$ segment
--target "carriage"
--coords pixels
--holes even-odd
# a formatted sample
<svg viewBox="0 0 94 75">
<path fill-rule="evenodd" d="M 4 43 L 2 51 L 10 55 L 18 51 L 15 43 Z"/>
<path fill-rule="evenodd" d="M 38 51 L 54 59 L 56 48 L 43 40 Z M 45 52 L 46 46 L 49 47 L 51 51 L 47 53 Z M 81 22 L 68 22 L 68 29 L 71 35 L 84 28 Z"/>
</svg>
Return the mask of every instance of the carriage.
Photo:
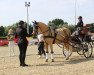
<svg viewBox="0 0 94 75">
<path fill-rule="evenodd" d="M 75 39 L 70 39 L 70 45 L 75 49 L 73 51 L 78 53 L 79 55 L 83 55 L 87 58 L 91 57 L 93 52 L 93 47 L 94 43 L 92 42 L 94 42 L 92 38 L 93 38 L 93 36 L 86 27 L 82 27 L 84 28 L 80 31 L 80 35 L 76 37 L 75 35 L 74 38 Z M 65 57 L 66 55 L 66 51 L 63 46 L 63 53 Z M 71 54 L 70 55 L 71 57 Z"/>
<path fill-rule="evenodd" d="M 93 43 L 92 45 L 93 42 L 92 41 L 88 41 L 84 40 L 84 41 L 79 42 L 81 43 L 76 42 L 75 44 L 75 42 L 71 42 L 70 46 L 71 45 L 74 49 L 73 52 L 77 52 L 79 55 L 83 55 L 87 58 L 91 57 L 93 52 Z M 63 46 L 63 50 L 62 50 L 65 57 L 66 57 L 66 53 L 67 51 Z M 71 55 L 72 54 L 68 55 L 71 56 Z M 84 39 L 85 39 L 85 38 L 84 37 Z"/>
<path fill-rule="evenodd" d="M 48 55 L 49 51 L 48 50 L 48 46 L 50 46 L 51 52 L 51 58 L 53 63 L 54 61 L 54 59 L 53 52 L 54 54 L 53 49 L 53 44 L 57 44 L 58 46 L 62 48 L 64 56 L 66 57 L 66 60 L 68 60 L 72 53 L 73 52 L 75 51 L 76 52 L 80 55 L 84 55 L 87 59 L 88 58 L 92 56 L 93 48 L 93 46 L 91 42 L 92 42 L 88 37 L 87 39 L 88 35 L 86 32 L 84 39 L 83 37 L 83 41 L 80 41 L 80 43 L 75 41 L 71 39 L 71 33 L 69 29 L 65 27 L 57 29 L 53 29 L 48 26 L 45 24 L 41 22 L 35 22 L 37 21 L 33 22 L 33 34 L 37 33 L 36 34 L 39 32 L 43 34 L 44 36 L 45 41 L 46 55 L 46 62 L 48 62 Z M 77 39 L 79 38 L 76 39 L 81 40 L 81 38 Z M 82 32 L 83 34 L 83 31 Z"/>
</svg>

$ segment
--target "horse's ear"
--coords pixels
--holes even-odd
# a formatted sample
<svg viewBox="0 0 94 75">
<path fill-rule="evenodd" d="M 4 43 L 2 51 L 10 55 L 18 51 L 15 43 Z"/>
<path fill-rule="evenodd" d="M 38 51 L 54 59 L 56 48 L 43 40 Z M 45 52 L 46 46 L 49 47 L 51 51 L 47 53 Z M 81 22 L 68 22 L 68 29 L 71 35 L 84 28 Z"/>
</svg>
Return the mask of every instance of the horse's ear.
<svg viewBox="0 0 94 75">
<path fill-rule="evenodd" d="M 34 21 L 31 22 L 34 23 Z"/>
<path fill-rule="evenodd" d="M 39 23 L 35 21 L 36 26 L 37 24 Z"/>
<path fill-rule="evenodd" d="M 33 26 L 36 26 L 38 23 L 39 22 L 33 21 L 32 20 Z"/>
</svg>

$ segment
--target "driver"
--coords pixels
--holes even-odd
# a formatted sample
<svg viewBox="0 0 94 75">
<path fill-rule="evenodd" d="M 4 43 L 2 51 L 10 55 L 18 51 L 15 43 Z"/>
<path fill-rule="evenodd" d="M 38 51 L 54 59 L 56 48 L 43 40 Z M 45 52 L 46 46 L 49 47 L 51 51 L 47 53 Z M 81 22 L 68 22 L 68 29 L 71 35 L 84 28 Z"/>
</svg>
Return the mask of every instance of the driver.
<svg viewBox="0 0 94 75">
<path fill-rule="evenodd" d="M 78 18 L 78 22 L 75 28 L 76 28 L 76 31 L 72 33 L 74 34 L 71 35 L 73 38 L 74 36 L 79 37 L 81 31 L 83 27 L 83 23 L 82 16 L 79 16 Z"/>
<path fill-rule="evenodd" d="M 81 31 L 83 27 L 83 25 L 82 16 L 79 16 L 78 18 L 78 22 L 76 26 L 76 31 L 77 29 L 78 33 L 77 35 L 79 35 L 79 31 Z"/>
</svg>

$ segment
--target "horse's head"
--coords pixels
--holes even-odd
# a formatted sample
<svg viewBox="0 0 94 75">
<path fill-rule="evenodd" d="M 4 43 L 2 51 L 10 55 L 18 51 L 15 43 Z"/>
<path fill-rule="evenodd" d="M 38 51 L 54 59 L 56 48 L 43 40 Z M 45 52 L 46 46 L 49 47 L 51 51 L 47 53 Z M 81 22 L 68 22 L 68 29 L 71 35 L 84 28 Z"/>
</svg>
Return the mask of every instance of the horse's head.
<svg viewBox="0 0 94 75">
<path fill-rule="evenodd" d="M 34 21 L 33 24 L 33 34 L 37 34 L 38 32 L 38 22 Z"/>
<path fill-rule="evenodd" d="M 35 34 L 42 33 L 42 34 L 48 30 L 48 26 L 45 24 L 41 22 L 38 22 L 34 21 L 33 24 L 33 34 Z"/>
</svg>

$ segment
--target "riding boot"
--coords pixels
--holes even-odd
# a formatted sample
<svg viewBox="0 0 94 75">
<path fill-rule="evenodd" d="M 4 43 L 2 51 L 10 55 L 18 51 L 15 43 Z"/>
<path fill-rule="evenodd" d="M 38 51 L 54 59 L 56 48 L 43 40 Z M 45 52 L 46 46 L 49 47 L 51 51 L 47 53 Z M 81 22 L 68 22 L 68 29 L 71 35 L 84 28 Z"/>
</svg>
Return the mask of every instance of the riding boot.
<svg viewBox="0 0 94 75">
<path fill-rule="evenodd" d="M 42 54 L 44 54 L 45 57 L 46 55 L 46 54 L 44 50 L 43 49 Z"/>
<path fill-rule="evenodd" d="M 22 62 L 21 56 L 19 56 L 20 64 L 21 67 L 23 63 Z"/>
<path fill-rule="evenodd" d="M 44 56 L 46 56 L 46 53 L 44 51 Z"/>
<path fill-rule="evenodd" d="M 20 66 L 23 66 L 25 64 L 21 58 L 20 61 Z"/>
<path fill-rule="evenodd" d="M 24 67 L 29 65 L 25 64 L 24 60 L 22 58 L 22 61 L 20 65 L 20 66 Z"/>
</svg>

